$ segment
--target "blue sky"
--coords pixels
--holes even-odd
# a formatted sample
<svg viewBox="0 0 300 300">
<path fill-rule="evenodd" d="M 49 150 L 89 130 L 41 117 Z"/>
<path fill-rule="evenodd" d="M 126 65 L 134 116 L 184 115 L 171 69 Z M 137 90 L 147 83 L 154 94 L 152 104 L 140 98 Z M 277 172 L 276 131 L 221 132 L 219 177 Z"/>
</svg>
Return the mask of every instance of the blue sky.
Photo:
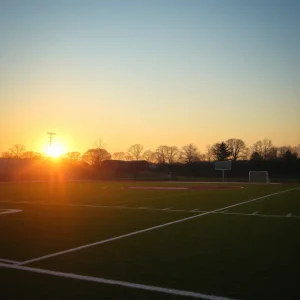
<svg viewBox="0 0 300 300">
<path fill-rule="evenodd" d="M 41 151 L 47 141 L 46 131 L 50 130 L 58 132 L 57 140 L 67 149 L 83 151 L 93 146 L 95 141 L 101 136 L 110 152 L 125 151 L 131 144 L 140 143 L 153 150 L 160 144 L 180 146 L 192 142 L 204 150 L 206 145 L 230 138 L 242 138 L 249 145 L 262 138 L 271 138 L 276 145 L 300 144 L 300 1 L 232 1 L 228 0 L 192 1 L 24 1 L 0 1 L 0 103 L 0 151 L 4 151 L 15 143 L 24 143 L 28 148 Z"/>
</svg>

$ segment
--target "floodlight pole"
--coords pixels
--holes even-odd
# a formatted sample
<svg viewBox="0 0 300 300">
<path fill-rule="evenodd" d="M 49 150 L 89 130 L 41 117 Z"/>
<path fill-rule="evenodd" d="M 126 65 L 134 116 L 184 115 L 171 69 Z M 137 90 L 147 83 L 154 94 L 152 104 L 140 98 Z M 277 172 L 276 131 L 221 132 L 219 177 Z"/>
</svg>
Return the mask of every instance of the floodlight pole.
<svg viewBox="0 0 300 300">
<path fill-rule="evenodd" d="M 49 142 L 50 148 L 51 148 L 53 140 L 53 136 L 57 134 L 53 132 L 49 132 L 47 133 L 49 136 Z"/>
</svg>

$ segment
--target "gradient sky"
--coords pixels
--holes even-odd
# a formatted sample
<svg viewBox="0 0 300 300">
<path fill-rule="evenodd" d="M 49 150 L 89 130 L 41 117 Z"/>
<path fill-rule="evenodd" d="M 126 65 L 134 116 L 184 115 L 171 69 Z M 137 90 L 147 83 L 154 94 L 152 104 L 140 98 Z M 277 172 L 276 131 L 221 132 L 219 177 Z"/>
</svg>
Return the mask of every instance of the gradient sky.
<svg viewBox="0 0 300 300">
<path fill-rule="evenodd" d="M 160 0 L 54 1 L 0 0 L 0 152 L 5 151 L 15 143 L 23 143 L 30 150 L 43 151 L 47 143 L 47 131 L 57 131 L 57 143 L 63 144 L 66 151 L 77 150 L 82 152 L 93 147 L 97 139 L 102 137 L 109 152 L 126 151 L 131 144 L 140 143 L 147 149 L 154 149 L 161 144 L 182 146 L 193 141 L 202 151 L 209 144 L 230 138 L 241 138 L 250 146 L 259 139 L 270 138 L 276 146 L 300 144 L 300 1 L 252 0 L 196 0 Z"/>
</svg>

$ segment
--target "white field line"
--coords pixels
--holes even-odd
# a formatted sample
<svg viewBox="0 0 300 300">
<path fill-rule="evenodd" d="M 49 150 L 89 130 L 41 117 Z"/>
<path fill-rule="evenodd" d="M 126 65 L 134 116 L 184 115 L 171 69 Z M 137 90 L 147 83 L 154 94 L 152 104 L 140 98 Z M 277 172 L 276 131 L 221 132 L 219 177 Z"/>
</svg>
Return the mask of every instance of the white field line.
<svg viewBox="0 0 300 300">
<path fill-rule="evenodd" d="M 169 186 L 130 186 L 127 188 L 131 189 L 142 190 L 175 190 L 173 191 L 178 190 L 188 190 L 188 188 L 186 187 L 177 187 L 173 186 L 175 187 Z"/>
<path fill-rule="evenodd" d="M 189 220 L 207 215 L 227 209 L 245 204 L 259 200 L 276 195 L 288 192 L 300 188 L 299 187 L 291 189 L 270 194 L 238 203 L 211 211 L 202 213 L 181 219 L 159 225 L 136 231 L 130 233 L 100 241 L 80 246 L 62 251 L 46 255 L 21 262 L 19 265 L 23 265 L 42 260 L 61 255 L 80 250 L 91 247 L 121 239 L 142 233 L 154 230 Z"/>
<path fill-rule="evenodd" d="M 72 273 L 68 273 L 48 270 L 44 269 L 28 267 L 12 265 L 0 263 L 0 267 L 25 271 L 41 274 L 43 274 L 60 277 L 91 282 L 103 284 L 107 284 L 116 286 L 120 286 L 128 288 L 143 290 L 154 292 L 174 295 L 209 300 L 233 300 L 233 299 L 211 295 L 188 291 L 162 287 L 146 285 L 137 283 L 107 279 L 99 277 L 86 276 Z"/>
<path fill-rule="evenodd" d="M 98 208 L 116 209 L 133 210 L 139 210 L 160 211 L 165 211 L 167 210 L 159 208 L 139 207 L 129 207 L 125 205 L 118 206 L 108 205 L 87 204 L 73 204 L 69 203 L 69 204 L 58 202 L 48 202 L 28 201 L 24 202 L 6 201 L 0 201 L 0 203 L 21 204 L 28 204 L 47 205 L 51 205 L 73 207 L 77 207 Z M 175 212 L 191 212 L 190 210 L 180 209 L 173 209 L 167 211 Z"/>
<path fill-rule="evenodd" d="M 0 209 L 0 215 L 3 214 L 10 214 L 20 212 L 23 210 L 17 209 Z"/>
<path fill-rule="evenodd" d="M 248 216 L 268 217 L 281 218 L 288 218 L 286 217 L 295 218 L 300 218 L 300 216 L 293 215 L 291 214 L 283 215 L 261 214 L 260 215 L 258 211 L 256 211 L 250 214 L 244 213 L 233 212 L 231 213 L 226 210 L 218 212 L 202 210 L 200 209 L 181 209 L 161 208 L 139 207 L 114 206 L 95 205 L 83 204 L 65 204 L 58 202 L 47 202 L 49 203 L 33 202 L 28 201 L 26 202 L 18 202 L 0 201 L 1 204 L 1 202 L 10 203 L 15 203 L 36 204 L 51 205 L 66 206 L 77 207 L 100 208 L 114 209 L 129 210 L 140 210 L 153 211 L 172 212 L 176 212 L 199 213 L 207 213 L 209 212 L 213 214 L 235 215 Z"/>
<path fill-rule="evenodd" d="M 169 183 L 174 183 L 195 184 L 229 184 L 249 184 L 253 185 L 255 184 L 260 185 L 267 184 L 278 185 L 282 183 L 271 183 L 273 182 L 267 183 L 253 183 L 246 181 L 247 182 L 239 181 L 235 181 L 237 182 L 231 181 L 232 182 L 208 181 L 166 181 Z"/>
<path fill-rule="evenodd" d="M 0 262 L 12 264 L 16 264 L 21 262 L 17 261 L 5 259 L 0 258 Z"/>
<path fill-rule="evenodd" d="M 257 214 L 237 213 L 232 213 L 226 212 L 228 213 L 218 212 L 214 212 L 214 214 L 218 214 L 231 215 L 250 216 L 255 217 L 262 217 L 279 218 L 295 218 L 300 219 L 300 216 L 284 215 L 280 215 L 264 214 Z"/>
</svg>

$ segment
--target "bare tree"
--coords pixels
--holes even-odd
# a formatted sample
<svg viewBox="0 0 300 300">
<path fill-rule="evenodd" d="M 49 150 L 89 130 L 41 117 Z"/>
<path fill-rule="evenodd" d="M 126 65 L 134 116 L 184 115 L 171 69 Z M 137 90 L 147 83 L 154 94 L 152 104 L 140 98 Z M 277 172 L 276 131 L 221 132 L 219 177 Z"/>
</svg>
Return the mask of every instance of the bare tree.
<svg viewBox="0 0 300 300">
<path fill-rule="evenodd" d="M 207 162 L 208 161 L 212 161 L 214 157 L 213 148 L 211 145 L 207 145 L 206 148 L 205 157 Z"/>
<path fill-rule="evenodd" d="M 7 158 L 5 159 L 12 158 L 11 153 L 6 151 L 7 152 L 2 152 L 2 158 Z"/>
<path fill-rule="evenodd" d="M 278 148 L 273 146 L 268 150 L 268 152 L 266 158 L 266 159 L 273 160 L 278 158 Z"/>
<path fill-rule="evenodd" d="M 9 153 L 10 153 L 12 158 L 22 158 L 23 153 L 27 150 L 26 149 L 24 145 L 22 144 L 16 144 L 11 148 L 9 149 Z"/>
<path fill-rule="evenodd" d="M 133 156 L 136 161 L 140 160 L 144 147 L 140 144 L 135 144 L 131 146 L 130 146 L 128 150 L 129 153 Z"/>
<path fill-rule="evenodd" d="M 300 157 L 300 144 L 296 145 L 298 146 L 293 147 L 293 153 L 295 153 L 299 159 Z"/>
<path fill-rule="evenodd" d="M 156 150 L 155 155 L 158 162 L 159 163 L 163 163 L 163 164 L 167 162 L 168 156 L 168 146 L 164 145 L 160 145 Z"/>
<path fill-rule="evenodd" d="M 255 143 L 252 147 L 252 152 L 257 152 L 264 160 L 268 158 L 268 153 L 269 155 L 270 150 L 273 146 L 272 141 L 267 139 L 263 139 L 265 140 L 260 140 Z"/>
<path fill-rule="evenodd" d="M 114 154 L 113 152 L 112 158 L 115 160 L 126 160 L 125 157 L 126 157 L 126 153 L 122 152 L 115 152 Z"/>
<path fill-rule="evenodd" d="M 124 160 L 126 161 L 130 161 L 134 160 L 134 157 L 129 153 L 125 153 Z"/>
<path fill-rule="evenodd" d="M 230 158 L 234 161 L 235 161 L 244 157 L 245 151 L 247 150 L 245 142 L 243 140 L 234 138 L 233 138 L 226 140 L 226 143 L 231 154 L 231 156 Z"/>
<path fill-rule="evenodd" d="M 66 159 L 68 159 L 70 161 L 74 162 L 78 162 L 80 158 L 80 152 L 75 151 L 73 152 L 69 152 L 64 155 Z"/>
<path fill-rule="evenodd" d="M 184 145 L 182 148 L 181 155 L 183 161 L 187 163 L 190 163 L 199 160 L 199 155 L 200 155 L 198 150 L 196 146 L 191 143 L 191 144 Z"/>
<path fill-rule="evenodd" d="M 155 153 L 150 150 L 146 150 L 146 152 L 145 150 L 142 156 L 143 159 L 147 161 L 152 163 L 156 162 L 156 158 Z"/>
<path fill-rule="evenodd" d="M 39 159 L 43 157 L 43 155 L 41 153 L 32 151 L 25 151 L 24 153 L 23 151 L 22 158 L 29 159 Z"/>
<path fill-rule="evenodd" d="M 179 151 L 178 147 L 174 146 L 168 146 L 167 153 L 167 162 L 170 164 L 175 163 L 177 160 L 179 155 Z"/>
<path fill-rule="evenodd" d="M 104 149 L 100 148 L 95 148 L 97 149 L 90 149 L 85 152 L 82 157 L 82 160 L 86 162 L 91 165 L 97 166 L 101 165 L 101 164 L 103 161 L 111 159 L 111 154 Z"/>
<path fill-rule="evenodd" d="M 287 151 L 290 151 L 292 154 L 293 150 L 291 146 L 281 146 L 280 148 L 279 146 L 277 150 L 278 154 L 278 158 L 282 159 L 283 158 L 285 157 Z"/>
</svg>

